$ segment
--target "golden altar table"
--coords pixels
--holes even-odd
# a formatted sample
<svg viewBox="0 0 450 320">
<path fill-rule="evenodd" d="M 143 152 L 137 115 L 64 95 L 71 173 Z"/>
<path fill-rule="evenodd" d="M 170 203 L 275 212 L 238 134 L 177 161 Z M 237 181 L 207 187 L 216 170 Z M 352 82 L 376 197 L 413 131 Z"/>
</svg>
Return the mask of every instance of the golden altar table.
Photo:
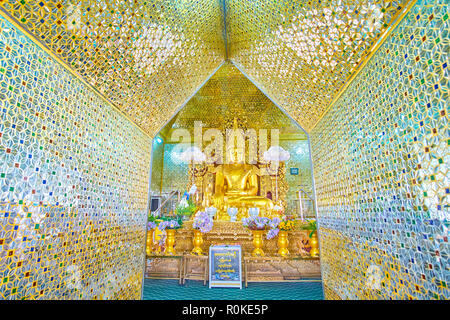
<svg viewBox="0 0 450 320">
<path fill-rule="evenodd" d="M 243 257 L 242 259 L 243 281 L 248 282 L 281 281 L 297 281 L 307 278 L 320 277 L 320 262 L 318 258 L 311 258 L 307 252 L 309 238 L 308 231 L 298 230 L 289 232 L 289 257 L 283 258 L 278 255 L 277 237 L 269 240 L 264 239 L 263 248 L 265 257 L 252 257 L 253 245 L 253 237 L 251 231 L 244 227 L 241 222 L 215 221 L 211 231 L 202 235 L 204 241 L 202 248 L 206 255 L 199 256 L 191 255 L 193 247 L 193 238 L 192 221 L 186 221 L 181 229 L 177 230 L 175 234 L 175 255 L 155 254 L 147 257 L 146 278 L 164 278 L 179 279 L 181 285 L 187 279 L 203 280 L 205 285 L 208 275 L 208 258 L 207 253 L 210 245 L 241 245 Z"/>
<path fill-rule="evenodd" d="M 207 252 L 210 245 L 241 245 L 243 256 L 250 255 L 253 249 L 253 245 L 252 241 L 253 237 L 251 231 L 243 226 L 241 222 L 215 221 L 213 227 L 210 232 L 203 234 L 203 251 Z M 289 231 L 289 244 L 288 248 L 292 257 L 304 257 L 308 256 L 307 248 L 309 240 L 308 231 L 303 230 Z M 192 221 L 185 221 L 182 229 L 178 229 L 175 235 L 175 253 L 189 253 L 193 247 L 192 239 L 193 239 Z M 278 247 L 277 246 L 277 237 L 269 240 L 264 239 L 263 249 L 267 256 L 277 256 Z"/>
<path fill-rule="evenodd" d="M 295 281 L 311 281 L 311 278 L 321 278 L 319 258 L 297 257 L 286 258 L 271 256 L 258 257 L 244 256 L 242 262 L 242 278 L 247 288 L 248 282 Z M 153 255 L 147 256 L 147 263 L 145 275 L 146 278 L 161 279 L 175 279 L 179 280 L 179 284 L 185 284 L 186 280 L 201 280 L 205 286 L 208 280 L 208 256 L 198 256 L 187 254 L 175 256 L 171 255 Z"/>
</svg>

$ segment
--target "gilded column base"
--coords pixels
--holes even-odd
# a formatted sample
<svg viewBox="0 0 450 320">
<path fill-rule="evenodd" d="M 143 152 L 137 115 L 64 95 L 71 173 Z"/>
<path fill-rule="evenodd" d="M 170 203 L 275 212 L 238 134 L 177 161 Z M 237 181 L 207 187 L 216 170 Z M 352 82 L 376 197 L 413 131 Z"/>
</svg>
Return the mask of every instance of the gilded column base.
<svg viewBox="0 0 450 320">
<path fill-rule="evenodd" d="M 194 230 L 194 232 L 193 243 L 194 247 L 191 252 L 192 254 L 201 255 L 203 254 L 202 248 L 201 247 L 204 241 L 203 242 L 202 232 L 198 230 Z"/>
<path fill-rule="evenodd" d="M 310 240 L 311 249 L 310 252 L 311 257 L 318 257 L 319 255 L 318 241 L 317 232 L 314 232 L 313 235 Z"/>
<path fill-rule="evenodd" d="M 284 257 L 288 257 L 290 252 L 289 253 L 288 246 L 289 244 L 288 235 L 287 231 L 279 231 L 278 235 L 278 239 L 277 243 L 279 248 L 278 253 L 280 256 Z"/>
<path fill-rule="evenodd" d="M 263 236 L 265 232 L 264 230 L 252 230 L 253 236 L 253 241 L 254 249 L 252 252 L 252 256 L 264 256 L 265 254 L 262 248 L 263 246 Z"/>
<path fill-rule="evenodd" d="M 176 254 L 175 253 L 174 247 L 175 241 L 175 229 L 166 229 L 167 238 L 166 239 L 166 245 L 165 254 L 172 255 Z"/>
</svg>

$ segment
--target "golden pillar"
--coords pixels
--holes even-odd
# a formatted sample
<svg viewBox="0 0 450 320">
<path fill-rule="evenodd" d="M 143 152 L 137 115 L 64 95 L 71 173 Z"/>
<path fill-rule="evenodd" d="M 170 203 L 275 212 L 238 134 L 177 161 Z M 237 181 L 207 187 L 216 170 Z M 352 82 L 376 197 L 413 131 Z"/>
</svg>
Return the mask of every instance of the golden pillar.
<svg viewBox="0 0 450 320">
<path fill-rule="evenodd" d="M 278 234 L 278 239 L 277 243 L 279 248 L 278 253 L 279 255 L 283 257 L 287 257 L 289 255 L 288 244 L 289 246 L 288 233 L 287 231 L 282 231 L 280 230 Z"/>
<path fill-rule="evenodd" d="M 201 247 L 203 243 L 202 232 L 199 230 L 194 230 L 193 244 L 194 246 L 193 250 L 190 252 L 193 254 L 202 255 L 203 252 Z"/>
<path fill-rule="evenodd" d="M 175 241 L 175 234 L 176 230 L 174 229 L 166 229 L 166 236 L 167 234 L 166 241 L 166 246 L 165 253 L 170 255 L 174 255 L 175 253 L 174 247 Z"/>
<path fill-rule="evenodd" d="M 253 236 L 253 241 L 254 249 L 252 253 L 252 256 L 263 256 L 265 255 L 263 249 L 262 250 L 263 244 L 263 236 L 265 232 L 264 230 L 252 230 Z"/>
<path fill-rule="evenodd" d="M 148 256 L 152 254 L 153 252 L 153 236 L 154 230 L 152 229 L 147 231 L 146 248 L 146 253 Z"/>
</svg>

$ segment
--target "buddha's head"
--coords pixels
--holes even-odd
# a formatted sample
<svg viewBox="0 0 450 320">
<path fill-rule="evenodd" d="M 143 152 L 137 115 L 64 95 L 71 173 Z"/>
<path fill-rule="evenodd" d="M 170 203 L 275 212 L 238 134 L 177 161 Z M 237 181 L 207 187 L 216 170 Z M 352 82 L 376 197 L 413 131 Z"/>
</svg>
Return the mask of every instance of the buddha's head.
<svg viewBox="0 0 450 320">
<path fill-rule="evenodd" d="M 240 139 L 234 138 L 233 139 L 232 143 L 229 144 L 231 145 L 227 145 L 227 159 L 228 163 L 233 164 L 240 164 L 245 163 L 245 145 L 240 147 L 239 142 Z M 237 118 L 234 118 L 232 135 L 233 134 L 237 135 L 241 133 L 238 132 Z"/>
<path fill-rule="evenodd" d="M 239 164 L 244 163 L 242 155 L 239 151 L 239 148 L 234 146 L 232 148 L 231 146 L 227 152 L 227 159 L 230 164 Z"/>
</svg>

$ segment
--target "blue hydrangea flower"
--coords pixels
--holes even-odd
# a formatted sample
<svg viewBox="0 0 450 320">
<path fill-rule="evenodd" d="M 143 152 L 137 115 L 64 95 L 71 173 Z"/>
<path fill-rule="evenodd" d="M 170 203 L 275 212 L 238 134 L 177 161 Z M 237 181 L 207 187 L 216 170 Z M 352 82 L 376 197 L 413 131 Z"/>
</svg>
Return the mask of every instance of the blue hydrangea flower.
<svg viewBox="0 0 450 320">
<path fill-rule="evenodd" d="M 193 228 L 196 229 L 200 230 L 202 233 L 206 233 L 211 231 L 213 226 L 213 221 L 207 213 L 203 211 L 200 211 L 195 215 L 193 224 Z"/>
<path fill-rule="evenodd" d="M 147 226 L 147 230 L 152 230 L 156 228 L 157 226 L 158 225 L 154 222 L 152 221 L 150 222 L 149 222 Z"/>
<path fill-rule="evenodd" d="M 278 235 L 279 231 L 279 229 L 277 228 L 276 228 L 269 230 L 269 232 L 267 234 L 266 238 L 269 240 L 273 238 Z"/>
</svg>

